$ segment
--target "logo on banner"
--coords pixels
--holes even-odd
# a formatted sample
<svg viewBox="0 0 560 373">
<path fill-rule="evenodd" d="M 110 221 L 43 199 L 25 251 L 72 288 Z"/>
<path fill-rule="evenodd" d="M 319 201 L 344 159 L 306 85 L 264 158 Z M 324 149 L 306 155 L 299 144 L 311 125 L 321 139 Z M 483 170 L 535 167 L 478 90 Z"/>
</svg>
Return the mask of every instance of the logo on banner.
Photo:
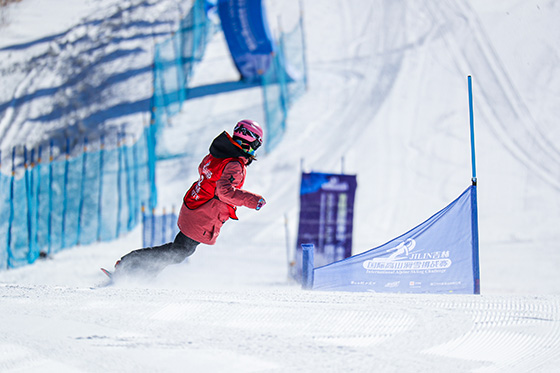
<svg viewBox="0 0 560 373">
<path fill-rule="evenodd" d="M 394 247 L 390 248 L 385 251 L 389 256 L 364 261 L 362 264 L 367 273 L 399 274 L 416 273 L 420 274 L 429 273 L 444 273 L 452 264 L 449 251 L 418 252 L 414 251 L 416 247 L 416 241 L 409 238 Z"/>
<path fill-rule="evenodd" d="M 347 182 L 345 182 L 341 181 L 339 177 L 335 176 L 329 178 L 329 181 L 321 186 L 322 189 L 328 191 L 335 191 L 342 192 L 347 191 L 349 190 L 349 186 Z"/>
</svg>

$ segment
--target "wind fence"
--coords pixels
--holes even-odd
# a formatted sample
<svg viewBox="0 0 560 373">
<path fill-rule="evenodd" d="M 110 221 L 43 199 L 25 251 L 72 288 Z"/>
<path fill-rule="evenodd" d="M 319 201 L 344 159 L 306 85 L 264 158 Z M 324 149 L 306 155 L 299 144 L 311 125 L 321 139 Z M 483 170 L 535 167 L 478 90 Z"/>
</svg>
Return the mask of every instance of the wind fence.
<svg viewBox="0 0 560 373">
<path fill-rule="evenodd" d="M 217 30 L 214 24 L 209 20 L 205 7 L 205 0 L 196 0 L 187 16 L 181 21 L 179 30 L 170 38 L 160 43 L 156 44 L 154 56 L 154 93 L 152 103 L 152 117 L 151 121 L 154 128 L 156 147 L 156 154 L 158 159 L 169 158 L 177 154 L 171 154 L 169 150 L 157 145 L 162 129 L 167 125 L 169 118 L 178 113 L 187 97 L 188 83 L 193 73 L 194 66 L 201 61 L 210 36 Z"/>
<path fill-rule="evenodd" d="M 305 40 L 303 20 L 303 14 L 301 14 L 299 21 L 292 31 L 286 33 L 282 32 L 278 41 L 279 46 L 273 54 L 272 65 L 262 78 L 263 103 L 266 122 L 266 137 L 265 148 L 267 152 L 272 151 L 282 139 L 286 129 L 286 123 L 289 109 L 293 104 L 307 89 L 307 68 L 305 56 Z"/>
<path fill-rule="evenodd" d="M 179 30 L 170 38 L 156 45 L 154 54 L 154 91 L 152 99 L 152 120 L 139 137 L 128 134 L 124 131 L 89 142 L 86 137 L 81 145 L 70 139 L 66 140 L 66 148 L 52 145 L 47 148 L 29 149 L 15 146 L 10 154 L 0 154 L 0 213 L 4 217 L 0 221 L 0 269 L 13 268 L 32 263 L 41 256 L 46 256 L 72 246 L 115 239 L 121 234 L 134 228 L 140 221 L 142 205 L 151 210 L 158 204 L 155 181 L 156 143 L 162 126 L 166 125 L 168 117 L 178 113 L 186 96 L 186 88 L 194 66 L 202 58 L 208 38 L 214 27 L 205 14 L 205 0 L 196 0 L 186 17 L 181 21 Z M 11 159 L 11 168 L 2 167 L 2 161 Z M 158 230 L 151 239 L 157 239 Z M 111 143 L 108 147 L 105 140 Z"/>
<path fill-rule="evenodd" d="M 149 156 L 150 139 L 148 128 L 138 139 L 126 133 L 124 128 L 111 136 L 106 135 L 91 142 L 85 137 L 79 145 L 66 138 L 65 150 L 55 146 L 53 142 L 46 148 L 28 149 L 22 146 L 14 147 L 10 155 L 0 154 L 0 213 L 3 217 L 0 222 L 0 269 L 13 268 L 32 263 L 41 256 L 45 256 L 76 245 L 111 240 L 135 227 L 138 223 L 142 204 L 151 204 L 155 195 L 152 166 Z M 11 160 L 10 170 L 3 169 L 1 160 Z"/>
</svg>

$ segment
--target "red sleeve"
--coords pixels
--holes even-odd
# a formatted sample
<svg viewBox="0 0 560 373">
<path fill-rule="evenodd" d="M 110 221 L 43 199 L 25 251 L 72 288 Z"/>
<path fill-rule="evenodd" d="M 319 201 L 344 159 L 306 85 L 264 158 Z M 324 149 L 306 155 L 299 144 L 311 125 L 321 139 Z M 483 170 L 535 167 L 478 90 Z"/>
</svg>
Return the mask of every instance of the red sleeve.
<svg viewBox="0 0 560 373">
<path fill-rule="evenodd" d="M 252 209 L 256 208 L 258 201 L 263 197 L 259 195 L 239 188 L 244 183 L 245 175 L 245 167 L 241 165 L 238 161 L 232 161 L 225 166 L 222 174 L 216 185 L 216 196 L 223 202 L 236 206 L 245 206 Z"/>
</svg>

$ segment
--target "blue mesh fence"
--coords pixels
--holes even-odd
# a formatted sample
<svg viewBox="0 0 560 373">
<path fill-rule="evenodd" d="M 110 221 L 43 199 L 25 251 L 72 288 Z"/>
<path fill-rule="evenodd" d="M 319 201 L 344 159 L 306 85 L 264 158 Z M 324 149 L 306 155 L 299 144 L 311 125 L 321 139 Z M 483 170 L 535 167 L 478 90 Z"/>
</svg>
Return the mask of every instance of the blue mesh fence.
<svg viewBox="0 0 560 373">
<path fill-rule="evenodd" d="M 42 254 L 50 254 L 75 245 L 110 240 L 131 229 L 138 224 L 142 204 L 153 209 L 157 203 L 155 184 L 155 159 L 171 156 L 157 146 L 157 137 L 169 117 L 178 113 L 187 96 L 188 84 L 195 64 L 201 60 L 208 40 L 216 29 L 206 15 L 205 0 L 196 0 L 191 10 L 181 22 L 180 28 L 171 38 L 155 46 L 153 74 L 154 82 L 151 123 L 135 142 L 119 133 L 116 146 L 106 147 L 102 138 L 89 144 L 84 138 L 82 150 L 71 154 L 70 149 L 79 149 L 81 145 L 67 142 L 66 146 L 34 149 L 14 148 L 11 155 L 0 154 L 0 213 L 4 218 L 0 220 L 0 269 L 18 267 L 33 262 Z M 263 93 L 267 124 L 267 151 L 271 150 L 282 138 L 289 107 L 305 89 L 306 75 L 305 68 L 302 20 L 292 32 L 282 35 L 279 49 L 275 55 L 273 66 L 263 77 Z M 160 241 L 171 241 L 176 233 L 176 217 L 154 217 L 151 224 L 159 224 L 166 229 L 152 228 L 151 246 Z M 9 169 L 1 161 L 12 158 Z M 163 232 L 170 232 L 168 237 Z"/>
<path fill-rule="evenodd" d="M 279 39 L 279 47 L 273 56 L 272 65 L 262 77 L 263 100 L 266 122 L 266 151 L 269 152 L 275 148 L 282 139 L 286 126 L 288 111 L 292 104 L 305 92 L 307 84 L 307 74 L 305 56 L 303 17 L 301 16 L 299 22 L 291 32 L 282 33 Z"/>
<path fill-rule="evenodd" d="M 154 66 L 154 93 L 152 103 L 152 121 L 155 133 L 157 158 L 162 159 L 171 157 L 176 154 L 170 154 L 169 150 L 157 145 L 157 139 L 162 129 L 167 124 L 168 118 L 178 113 L 187 97 L 188 82 L 192 75 L 194 66 L 201 61 L 209 38 L 216 29 L 207 16 L 205 6 L 205 0 L 196 0 L 187 16 L 180 22 L 180 28 L 171 38 L 155 45 Z"/>
<path fill-rule="evenodd" d="M 141 205 L 153 206 L 155 192 L 149 155 L 149 129 L 148 127 L 137 141 L 119 132 L 117 144 L 112 148 L 105 147 L 103 138 L 90 145 L 85 139 L 82 148 L 75 156 L 69 151 L 73 148 L 67 140 L 66 149 L 55 159 L 51 154 L 61 152 L 51 144 L 48 157 L 43 157 L 43 148 L 30 150 L 20 147 L 13 148 L 11 156 L 11 172 L 0 167 L 0 212 L 5 218 L 0 220 L 0 269 L 19 267 L 33 262 L 42 254 L 51 254 L 72 246 L 113 239 L 135 227 L 139 223 Z"/>
<path fill-rule="evenodd" d="M 11 177 L 0 174 L 0 211 L 2 214 L 2 219 L 0 219 L 0 239 L 2 239 L 0 249 L 0 259 L 1 267 L 5 268 L 8 262 L 9 254 L 7 243 L 9 239 L 9 233 L 11 214 L 10 194 L 11 186 Z M 0 153 L 0 163 L 2 158 Z M 1 164 L 0 169 L 1 171 Z"/>
</svg>

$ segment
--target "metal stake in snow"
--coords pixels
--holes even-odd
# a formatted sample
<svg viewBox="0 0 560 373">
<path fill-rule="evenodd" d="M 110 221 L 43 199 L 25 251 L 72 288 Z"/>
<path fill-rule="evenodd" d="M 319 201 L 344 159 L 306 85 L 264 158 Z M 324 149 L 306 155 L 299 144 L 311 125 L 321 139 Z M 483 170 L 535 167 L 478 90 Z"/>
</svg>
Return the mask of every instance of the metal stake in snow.
<svg viewBox="0 0 560 373">
<path fill-rule="evenodd" d="M 472 185 L 476 185 L 477 183 L 475 153 L 474 127 L 473 103 L 472 90 L 472 79 L 470 75 L 468 77 L 468 83 L 469 105 L 470 125 L 471 147 L 472 169 Z"/>
<path fill-rule="evenodd" d="M 305 289 L 310 290 L 313 288 L 314 276 L 314 244 L 302 244 L 302 265 L 303 263 L 302 272 L 302 288 Z"/>
</svg>

